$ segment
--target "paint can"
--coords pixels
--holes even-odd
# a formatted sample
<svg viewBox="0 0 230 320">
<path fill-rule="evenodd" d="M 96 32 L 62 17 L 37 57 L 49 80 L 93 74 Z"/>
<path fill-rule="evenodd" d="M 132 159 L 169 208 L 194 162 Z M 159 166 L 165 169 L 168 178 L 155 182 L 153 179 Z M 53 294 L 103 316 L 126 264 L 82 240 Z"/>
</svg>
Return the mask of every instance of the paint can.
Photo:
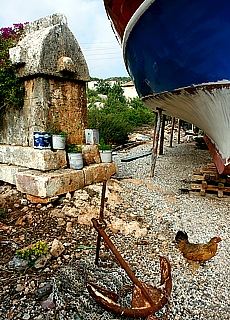
<svg viewBox="0 0 230 320">
<path fill-rule="evenodd" d="M 45 132 L 34 132 L 33 136 L 34 138 L 34 148 L 37 149 L 51 149 L 51 135 Z"/>
</svg>

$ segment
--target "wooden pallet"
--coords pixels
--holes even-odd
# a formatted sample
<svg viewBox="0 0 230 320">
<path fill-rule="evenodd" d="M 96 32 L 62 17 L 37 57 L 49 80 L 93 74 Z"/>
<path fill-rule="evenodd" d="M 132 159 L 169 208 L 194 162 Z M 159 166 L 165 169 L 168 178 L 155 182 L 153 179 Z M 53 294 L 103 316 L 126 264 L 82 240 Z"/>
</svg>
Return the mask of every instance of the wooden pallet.
<svg viewBox="0 0 230 320">
<path fill-rule="evenodd" d="M 195 169 L 193 179 L 194 177 L 194 181 L 198 181 L 209 180 L 214 181 L 218 183 L 221 182 L 223 183 L 230 182 L 228 176 L 224 175 L 220 175 L 217 170 L 214 164 L 208 164 L 205 166 L 203 166 L 199 169 Z"/>
<path fill-rule="evenodd" d="M 193 183 L 190 184 L 189 194 L 204 196 L 215 198 L 229 200 L 230 202 L 230 185 L 229 176 L 219 175 L 214 164 L 209 164 L 205 166 L 203 166 L 199 169 L 194 169 Z"/>
</svg>

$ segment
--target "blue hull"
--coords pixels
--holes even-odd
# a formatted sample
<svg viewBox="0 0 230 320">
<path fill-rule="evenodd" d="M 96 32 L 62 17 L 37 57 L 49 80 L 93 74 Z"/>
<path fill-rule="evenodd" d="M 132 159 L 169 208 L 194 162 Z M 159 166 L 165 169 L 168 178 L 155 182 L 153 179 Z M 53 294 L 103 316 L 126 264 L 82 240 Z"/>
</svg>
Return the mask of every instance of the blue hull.
<svg viewBox="0 0 230 320">
<path fill-rule="evenodd" d="M 171 91 L 178 88 L 197 85 L 206 82 L 215 82 L 224 79 L 230 79 L 230 2 L 226 0 L 215 1 L 211 0 L 155 0 L 141 16 L 136 15 L 136 20 L 133 16 L 126 29 L 123 41 L 124 58 L 127 69 L 133 79 L 140 98 L 165 91 Z"/>
</svg>

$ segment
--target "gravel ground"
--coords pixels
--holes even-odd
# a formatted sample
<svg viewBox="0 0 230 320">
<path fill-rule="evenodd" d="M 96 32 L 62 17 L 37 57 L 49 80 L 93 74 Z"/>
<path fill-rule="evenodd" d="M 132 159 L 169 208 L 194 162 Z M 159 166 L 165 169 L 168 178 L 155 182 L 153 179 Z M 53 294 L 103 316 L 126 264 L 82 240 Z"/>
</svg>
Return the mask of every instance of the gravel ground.
<svg viewBox="0 0 230 320">
<path fill-rule="evenodd" d="M 222 320 L 229 319 L 229 270 L 229 212 L 230 202 L 181 193 L 181 188 L 188 187 L 193 178 L 193 169 L 198 168 L 203 164 L 212 162 L 208 151 L 197 149 L 193 143 L 176 144 L 171 148 L 165 147 L 163 155 L 158 157 L 156 164 L 154 177 L 150 178 L 151 155 L 128 162 L 121 162 L 121 159 L 150 151 L 151 147 L 151 142 L 134 148 L 114 154 L 113 159 L 118 167 L 118 173 L 109 183 L 105 213 L 105 219 L 107 223 L 106 231 L 117 248 L 138 278 L 149 284 L 158 285 L 160 278 L 159 256 L 166 256 L 171 263 L 173 287 L 170 299 L 170 307 L 167 319 L 189 319 Z M 120 295 L 119 305 L 131 307 L 131 294 L 132 284 L 123 269 L 117 265 L 116 260 L 105 245 L 101 244 L 100 261 L 106 265 L 102 267 L 95 266 L 95 251 L 97 232 L 89 225 L 80 224 L 79 216 L 76 220 L 72 219 L 74 232 L 62 235 L 59 239 L 65 242 L 66 251 L 64 257 L 58 257 L 59 261 L 50 261 L 46 267 L 40 270 L 27 270 L 20 274 L 15 271 L 8 276 L 6 264 L 4 267 L 4 277 L 9 280 L 3 283 L 0 299 L 0 319 L 32 319 L 41 320 L 50 319 L 71 320 L 77 319 L 92 320 L 129 319 L 112 314 L 104 310 L 90 297 L 86 288 L 85 281 L 89 280 L 117 293 Z M 222 238 L 216 255 L 197 270 L 193 269 L 183 258 L 173 241 L 178 230 L 184 230 L 188 233 L 190 242 L 207 242 L 213 237 L 218 235 Z M 51 283 L 56 301 L 56 308 L 45 310 L 34 296 L 35 289 L 42 278 L 44 284 Z M 81 198 L 84 194 L 79 192 L 65 199 L 65 205 L 70 206 L 71 201 Z M 160 318 L 165 318 L 166 309 L 164 308 L 155 315 Z M 98 210 L 100 206 L 100 192 L 94 197 Z M 63 204 L 45 211 L 48 217 L 51 209 L 63 210 Z M 15 290 L 15 286 L 23 284 L 23 290 Z M 57 310 L 62 304 L 66 306 L 64 310 Z M 50 229 L 50 233 L 55 237 L 55 230 Z M 90 206 L 95 205 L 88 189 L 91 196 Z M 83 246 L 76 249 L 76 242 Z M 56 217 L 52 215 L 54 226 Z M 71 246 L 74 240 L 75 247 Z M 102 184 L 98 184 L 99 190 Z M 28 291 L 34 286 L 34 290 Z"/>
<path fill-rule="evenodd" d="M 171 297 L 171 306 L 169 319 L 229 319 L 230 308 L 229 285 L 230 266 L 229 261 L 229 211 L 230 203 L 222 200 L 215 200 L 204 197 L 181 194 L 180 189 L 189 185 L 193 178 L 193 169 L 200 168 L 202 164 L 206 164 L 212 162 L 208 151 L 196 149 L 193 143 L 176 145 L 172 148 L 165 148 L 164 155 L 158 157 L 156 165 L 154 178 L 149 177 L 151 162 L 151 157 L 141 158 L 132 162 L 120 162 L 121 158 L 135 154 L 138 150 L 132 150 L 128 153 L 119 154 L 114 158 L 119 168 L 118 177 L 123 175 L 141 180 L 136 184 L 124 180 L 121 184 L 126 191 L 125 199 L 132 203 L 130 210 L 134 216 L 140 216 L 150 228 L 147 237 L 150 244 L 149 251 L 158 253 L 168 257 L 172 265 L 173 289 Z M 184 230 L 188 233 L 190 242 L 205 243 L 215 236 L 220 235 L 222 239 L 216 256 L 209 261 L 195 273 L 184 260 L 173 242 L 177 230 Z M 145 259 L 150 271 L 153 263 L 157 263 L 157 256 L 154 262 L 148 255 L 148 251 L 144 250 Z M 149 145 L 139 147 L 138 153 L 149 151 Z"/>
</svg>

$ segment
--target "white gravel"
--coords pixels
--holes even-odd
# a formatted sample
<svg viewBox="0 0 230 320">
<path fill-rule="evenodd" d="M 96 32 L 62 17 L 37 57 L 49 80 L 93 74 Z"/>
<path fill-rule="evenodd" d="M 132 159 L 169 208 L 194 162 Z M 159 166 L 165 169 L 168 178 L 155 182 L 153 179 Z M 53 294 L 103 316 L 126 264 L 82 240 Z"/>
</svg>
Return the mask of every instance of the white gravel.
<svg viewBox="0 0 230 320">
<path fill-rule="evenodd" d="M 154 272 L 151 276 L 151 269 L 154 264 L 158 264 L 157 254 L 168 257 L 172 266 L 173 288 L 171 296 L 171 305 L 168 319 L 195 319 L 218 320 L 230 319 L 229 276 L 230 272 L 229 255 L 229 215 L 230 201 L 214 199 L 186 194 L 181 194 L 180 187 L 189 187 L 189 181 L 193 181 L 193 169 L 198 168 L 212 162 L 209 152 L 197 149 L 193 143 L 183 144 L 174 144 L 173 148 L 165 147 L 163 155 L 158 157 L 156 164 L 154 177 L 150 179 L 151 155 L 129 162 L 121 162 L 121 160 L 129 156 L 144 153 L 150 150 L 151 142 L 125 152 L 116 154 L 113 158 L 119 169 L 117 178 L 124 177 L 141 180 L 136 183 L 121 181 L 121 185 L 124 189 L 123 197 L 130 205 L 129 211 L 136 217 L 141 217 L 144 225 L 149 225 L 149 231 L 146 237 L 150 243 L 142 252 L 140 259 L 144 258 L 149 272 L 145 275 L 143 270 L 139 267 L 139 276 L 143 279 L 156 281 Z M 173 242 L 177 230 L 184 230 L 188 233 L 190 242 L 207 242 L 213 237 L 219 235 L 222 239 L 215 257 L 208 261 L 195 272 L 185 261 Z M 151 253 L 157 253 L 153 262 Z"/>
</svg>

